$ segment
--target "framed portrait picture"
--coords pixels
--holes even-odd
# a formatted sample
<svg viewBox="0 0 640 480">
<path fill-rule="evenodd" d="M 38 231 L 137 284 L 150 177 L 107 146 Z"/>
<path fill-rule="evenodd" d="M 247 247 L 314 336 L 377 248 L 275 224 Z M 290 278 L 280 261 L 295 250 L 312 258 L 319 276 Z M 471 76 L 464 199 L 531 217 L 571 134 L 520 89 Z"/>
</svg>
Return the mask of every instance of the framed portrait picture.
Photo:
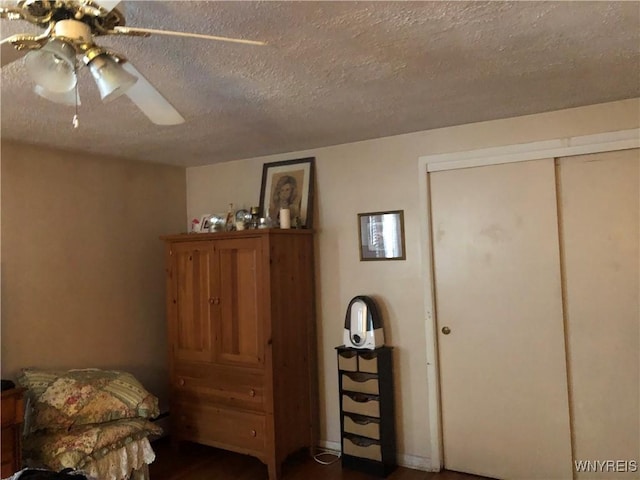
<svg viewBox="0 0 640 480">
<path fill-rule="evenodd" d="M 303 228 L 312 228 L 314 169 L 315 157 L 309 157 L 300 159 L 268 163 L 263 165 L 260 199 L 260 211 L 262 216 L 268 217 L 277 222 L 279 218 L 280 209 L 290 209 L 290 223 L 294 227 L 298 225 Z"/>
<path fill-rule="evenodd" d="M 381 260 L 406 260 L 405 249 L 403 210 L 393 211 L 362 213 L 358 214 L 358 222 L 360 261 Z"/>
</svg>

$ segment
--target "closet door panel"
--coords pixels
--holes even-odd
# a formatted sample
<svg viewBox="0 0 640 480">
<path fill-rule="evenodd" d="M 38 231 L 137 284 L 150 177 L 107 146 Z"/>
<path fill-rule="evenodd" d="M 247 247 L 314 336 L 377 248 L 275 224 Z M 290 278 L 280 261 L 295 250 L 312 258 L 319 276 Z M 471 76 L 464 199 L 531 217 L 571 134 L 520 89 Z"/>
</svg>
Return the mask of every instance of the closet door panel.
<svg viewBox="0 0 640 480">
<path fill-rule="evenodd" d="M 548 159 L 534 161 L 437 172 L 430 174 L 435 285 L 443 424 L 444 462 L 446 468 L 498 478 L 521 479 L 572 478 L 572 468 L 565 358 L 554 161 Z M 451 329 L 449 335 L 442 332 L 443 327 Z"/>
<path fill-rule="evenodd" d="M 639 189 L 640 158 L 638 149 L 564 158 L 558 161 L 558 171 L 561 212 L 561 233 L 566 283 L 566 312 L 576 460 L 640 460 L 640 381 L 639 238 L 640 197 Z M 579 474 L 578 478 L 638 478 L 638 472 L 616 472 L 612 470 Z"/>
</svg>

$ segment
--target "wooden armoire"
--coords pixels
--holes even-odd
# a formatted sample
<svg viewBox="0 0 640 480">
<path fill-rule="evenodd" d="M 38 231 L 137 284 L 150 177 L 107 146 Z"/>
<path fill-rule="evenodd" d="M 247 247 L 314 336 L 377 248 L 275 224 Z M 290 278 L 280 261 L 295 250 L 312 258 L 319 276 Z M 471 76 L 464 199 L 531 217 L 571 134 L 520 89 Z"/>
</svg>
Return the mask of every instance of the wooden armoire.
<svg viewBox="0 0 640 480">
<path fill-rule="evenodd" d="M 267 465 L 270 480 L 279 478 L 282 463 L 288 455 L 303 448 L 312 448 L 316 439 L 316 385 L 313 233 L 309 230 L 254 229 L 232 232 L 187 234 L 161 237 L 166 243 L 171 435 L 174 441 L 187 440 L 255 456 Z"/>
</svg>

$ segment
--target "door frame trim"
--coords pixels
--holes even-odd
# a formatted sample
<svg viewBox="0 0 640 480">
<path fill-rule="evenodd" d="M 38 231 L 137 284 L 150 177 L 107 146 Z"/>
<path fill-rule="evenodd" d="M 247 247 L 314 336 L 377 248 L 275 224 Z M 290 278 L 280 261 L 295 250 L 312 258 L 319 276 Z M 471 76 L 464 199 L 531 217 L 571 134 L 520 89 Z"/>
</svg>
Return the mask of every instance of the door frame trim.
<svg viewBox="0 0 640 480">
<path fill-rule="evenodd" d="M 429 173 L 439 171 L 534 160 L 640 148 L 640 128 L 573 137 L 567 137 L 535 142 L 509 145 L 466 151 L 422 156 L 418 158 L 420 241 L 420 248 L 424 298 L 424 314 L 426 341 L 427 379 L 427 404 L 429 425 L 428 442 L 430 446 L 430 471 L 439 471 L 444 467 L 440 390 L 436 320 L 434 289 L 433 259 Z"/>
</svg>

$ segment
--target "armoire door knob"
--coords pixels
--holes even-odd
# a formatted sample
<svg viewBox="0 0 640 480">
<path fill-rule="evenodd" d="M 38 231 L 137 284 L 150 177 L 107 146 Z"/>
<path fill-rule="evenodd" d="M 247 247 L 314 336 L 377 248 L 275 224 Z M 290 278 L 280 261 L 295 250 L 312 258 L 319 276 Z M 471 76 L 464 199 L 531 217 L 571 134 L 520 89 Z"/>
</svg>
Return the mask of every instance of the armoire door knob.
<svg viewBox="0 0 640 480">
<path fill-rule="evenodd" d="M 451 333 L 451 331 L 449 327 L 445 326 L 446 327 L 443 327 L 441 331 L 442 331 L 443 334 L 447 335 Z"/>
</svg>

